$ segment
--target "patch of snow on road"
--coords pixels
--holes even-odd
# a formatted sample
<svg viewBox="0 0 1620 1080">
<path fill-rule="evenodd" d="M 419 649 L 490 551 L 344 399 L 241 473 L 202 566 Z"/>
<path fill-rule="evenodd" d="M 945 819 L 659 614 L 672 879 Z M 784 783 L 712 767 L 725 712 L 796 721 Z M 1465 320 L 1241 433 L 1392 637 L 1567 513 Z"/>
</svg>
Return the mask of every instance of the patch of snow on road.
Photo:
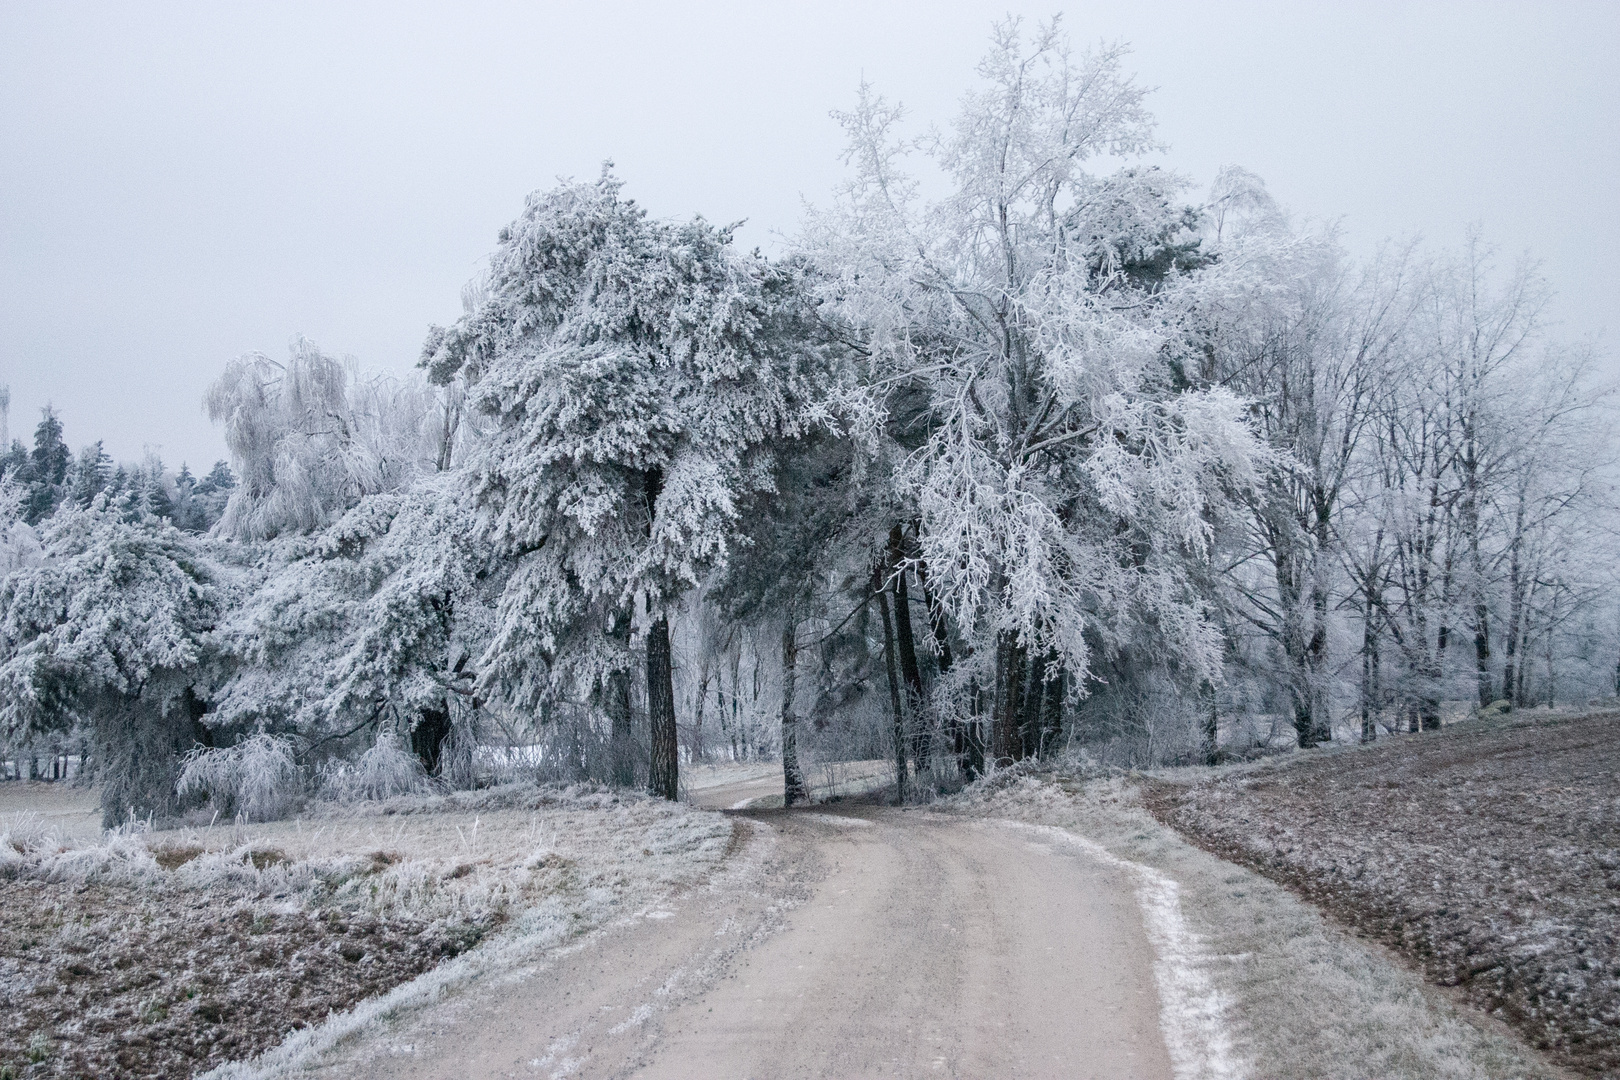
<svg viewBox="0 0 1620 1080">
<path fill-rule="evenodd" d="M 1155 953 L 1155 978 L 1161 1001 L 1160 1024 L 1176 1080 L 1235 1080 L 1247 1074 L 1235 1053 L 1225 1024 L 1226 1002 L 1204 971 L 1212 960 L 1200 938 L 1188 927 L 1181 910 L 1178 885 L 1171 877 L 1153 868 L 1118 857 L 1098 843 L 1056 827 L 1030 824 L 1002 819 L 997 823 L 1077 848 L 1098 861 L 1131 874 L 1137 882 L 1136 894 L 1143 914 L 1145 930 Z"/>
</svg>

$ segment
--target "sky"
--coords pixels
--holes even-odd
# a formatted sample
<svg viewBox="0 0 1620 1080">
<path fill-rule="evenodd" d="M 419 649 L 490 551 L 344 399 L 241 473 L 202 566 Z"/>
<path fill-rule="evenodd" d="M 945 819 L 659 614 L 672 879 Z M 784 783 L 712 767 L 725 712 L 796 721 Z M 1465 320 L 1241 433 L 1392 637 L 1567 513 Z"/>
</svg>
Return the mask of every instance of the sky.
<svg viewBox="0 0 1620 1080">
<path fill-rule="evenodd" d="M 299 333 L 369 369 L 409 373 L 429 325 L 457 317 L 461 291 L 531 192 L 564 177 L 592 178 L 611 157 L 630 194 L 658 215 L 745 222 L 738 241 L 776 253 L 790 242 L 806 201 L 823 202 L 842 176 L 840 133 L 828 110 L 849 106 L 863 77 L 923 125 L 948 122 L 998 19 L 1011 12 L 1034 22 L 1060 12 L 1076 47 L 1123 40 L 1169 150 L 1156 160 L 1205 185 L 1225 163 L 1254 170 L 1295 217 L 1337 223 L 1353 252 L 1416 235 L 1444 249 L 1477 224 L 1508 264 L 1528 251 L 1554 288 L 1558 337 L 1598 339 L 1610 371 L 1620 374 L 1620 218 L 1614 206 L 1620 144 L 1620 4 L 1265 2 L 1014 3 L 932 2 L 586 3 L 0 3 L 0 385 L 11 387 L 10 434 L 28 441 L 44 404 L 56 407 L 74 448 L 101 438 L 120 461 L 157 451 L 168 464 L 208 467 L 225 449 L 200 400 L 227 360 L 253 350 L 280 357 Z"/>
</svg>

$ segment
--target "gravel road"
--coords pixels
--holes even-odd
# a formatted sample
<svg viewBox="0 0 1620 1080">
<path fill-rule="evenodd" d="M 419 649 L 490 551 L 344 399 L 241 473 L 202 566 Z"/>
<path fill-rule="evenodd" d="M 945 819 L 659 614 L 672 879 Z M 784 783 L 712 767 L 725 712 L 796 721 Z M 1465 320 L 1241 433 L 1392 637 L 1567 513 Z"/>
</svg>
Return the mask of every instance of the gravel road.
<svg viewBox="0 0 1620 1080">
<path fill-rule="evenodd" d="M 1169 1077 L 1172 1069 L 1160 1028 L 1153 954 L 1128 874 L 1080 849 L 1006 826 L 913 810 L 848 807 L 735 812 L 741 844 L 729 875 L 625 924 L 592 936 L 527 978 L 477 989 L 424 1013 L 332 1064 L 329 1075 L 401 1078 L 530 1077 L 786 1078 L 791 1077 Z M 728 784 L 712 796 L 735 806 L 748 792 Z"/>
</svg>

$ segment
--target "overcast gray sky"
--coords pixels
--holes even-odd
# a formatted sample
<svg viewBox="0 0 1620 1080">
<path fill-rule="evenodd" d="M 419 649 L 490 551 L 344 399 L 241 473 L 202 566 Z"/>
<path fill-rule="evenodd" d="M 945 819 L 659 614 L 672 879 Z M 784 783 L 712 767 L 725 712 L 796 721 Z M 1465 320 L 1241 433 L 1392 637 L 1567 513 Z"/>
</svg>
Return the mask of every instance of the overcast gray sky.
<svg viewBox="0 0 1620 1080">
<path fill-rule="evenodd" d="M 1126 40 L 1170 151 L 1165 161 L 1203 184 L 1226 162 L 1250 167 L 1296 215 L 1340 220 L 1353 248 L 1415 233 L 1449 246 L 1477 221 L 1507 258 L 1529 248 L 1559 293 L 1556 310 L 1568 338 L 1620 331 L 1620 4 L 1354 3 L 805 3 L 87 4 L 0 2 L 0 378 L 12 387 L 11 433 L 27 440 L 47 400 L 58 408 L 74 448 L 100 437 L 121 460 L 158 446 L 166 462 L 205 466 L 224 452 L 199 399 L 226 359 L 253 349 L 280 356 L 298 332 L 369 367 L 407 371 L 428 326 L 458 314 L 460 289 L 529 192 L 563 175 L 589 177 L 611 156 L 634 196 L 658 214 L 749 220 L 741 240 L 771 249 L 796 227 L 802 199 L 822 200 L 840 176 L 840 135 L 827 110 L 848 105 L 862 74 L 921 121 L 947 121 L 998 16 L 1009 10 L 1039 19 L 1061 9 L 1076 44 Z"/>
</svg>

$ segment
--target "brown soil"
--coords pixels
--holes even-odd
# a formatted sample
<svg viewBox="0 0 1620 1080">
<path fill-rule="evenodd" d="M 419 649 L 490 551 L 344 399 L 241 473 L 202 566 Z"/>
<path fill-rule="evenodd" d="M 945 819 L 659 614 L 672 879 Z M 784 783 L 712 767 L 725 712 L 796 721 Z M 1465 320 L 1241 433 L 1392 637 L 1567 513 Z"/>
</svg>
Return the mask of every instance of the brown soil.
<svg viewBox="0 0 1620 1080">
<path fill-rule="evenodd" d="M 409 980 L 444 959 L 470 947 L 489 928 L 469 925 L 451 928 L 340 913 L 274 913 L 236 901 L 144 886 L 76 885 L 23 880 L 0 882 L 0 985 L 8 1002 L 0 1014 L 0 1077 L 184 1077 L 270 1048 L 290 1033 Z"/>
<path fill-rule="evenodd" d="M 1620 1077 L 1620 713 L 1606 712 L 1571 718 L 1470 722 L 1438 733 L 1399 737 L 1367 748 L 1309 753 L 1268 768 L 1236 770 L 1189 783 L 1149 781 L 1144 795 L 1153 814 L 1209 851 L 1278 880 L 1352 926 L 1402 952 L 1436 983 L 1459 987 L 1473 1004 L 1512 1023 L 1534 1045 L 1567 1066 L 1591 1076 Z"/>
</svg>

